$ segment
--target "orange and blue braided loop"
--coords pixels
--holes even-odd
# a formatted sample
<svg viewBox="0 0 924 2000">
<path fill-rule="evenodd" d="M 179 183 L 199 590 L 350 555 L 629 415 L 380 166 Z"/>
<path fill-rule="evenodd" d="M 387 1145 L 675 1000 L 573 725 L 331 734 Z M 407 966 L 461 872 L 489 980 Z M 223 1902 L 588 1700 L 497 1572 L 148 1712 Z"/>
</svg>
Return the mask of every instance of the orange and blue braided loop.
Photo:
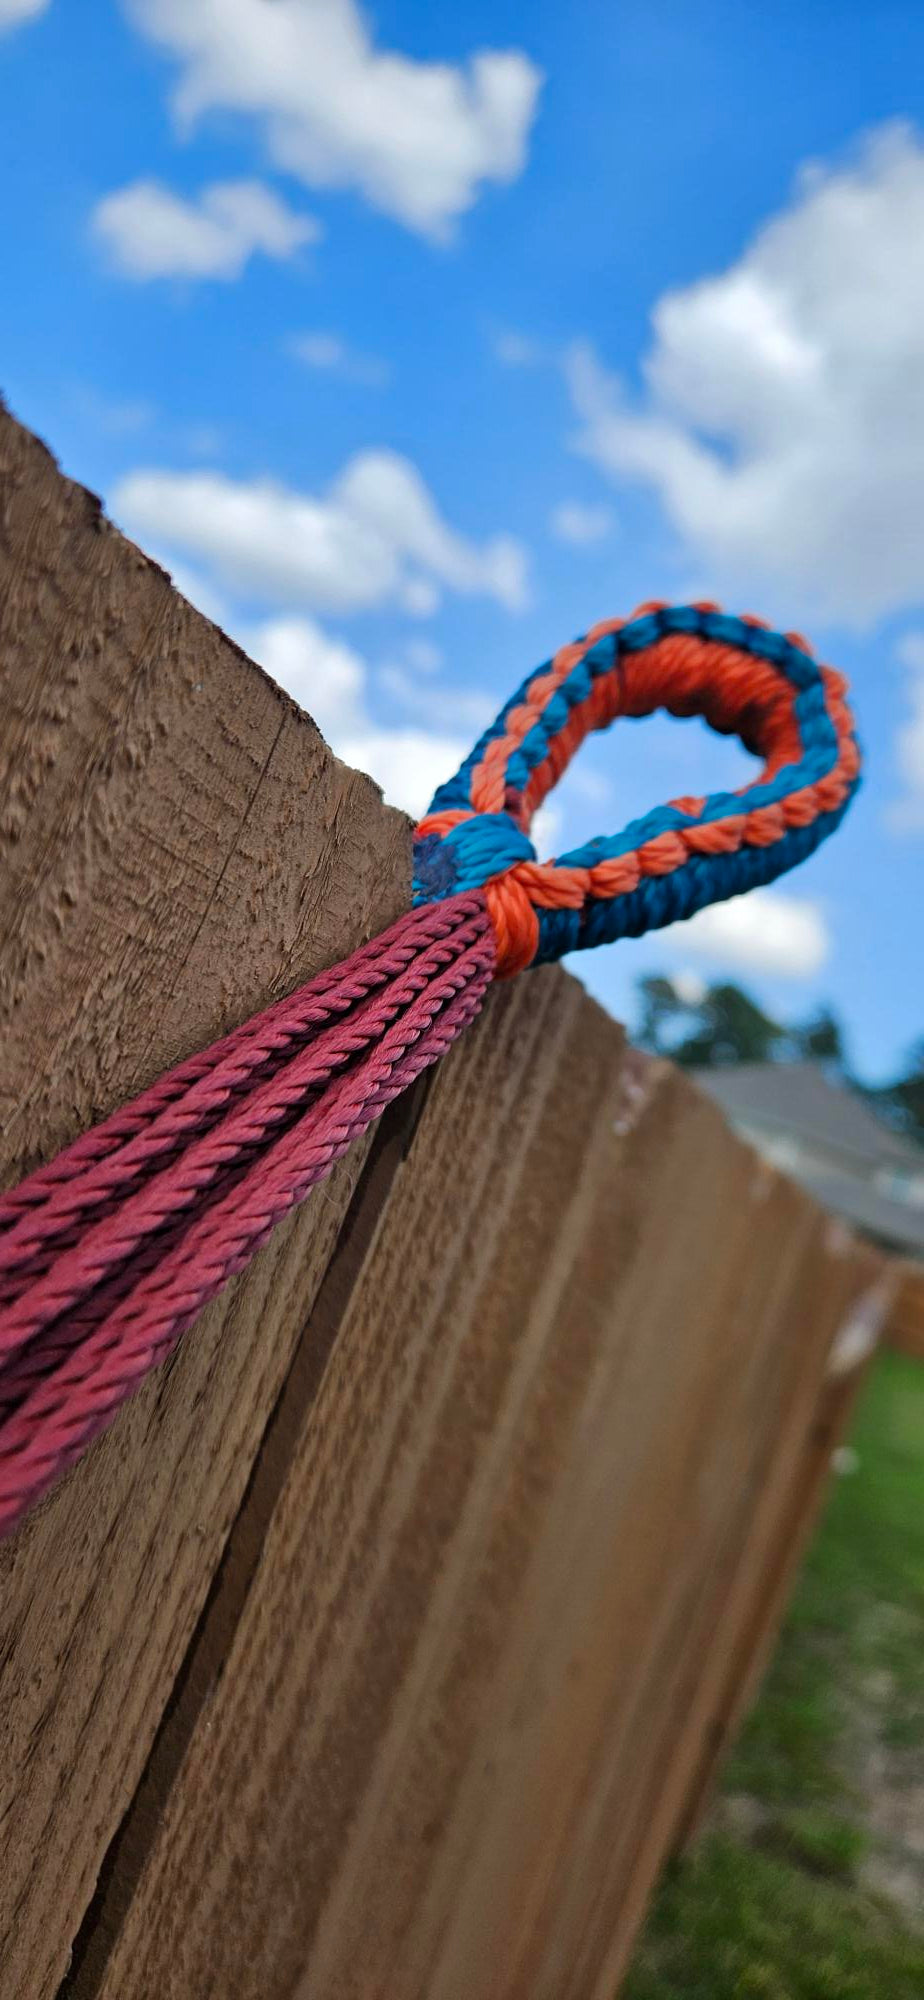
<svg viewBox="0 0 924 2000">
<path fill-rule="evenodd" d="M 673 923 L 707 904 L 767 883 L 804 859 L 839 824 L 859 780 L 860 758 L 842 675 L 818 663 L 800 634 L 774 632 L 757 618 L 729 616 L 710 602 L 678 607 L 645 603 L 627 621 L 608 620 L 559 652 L 525 681 L 451 780 L 440 787 L 415 833 L 415 906 L 481 887 L 490 910 L 502 976 L 581 949 Z M 660 708 L 676 716 L 700 715 L 719 733 L 733 733 L 764 762 L 759 778 L 738 792 L 678 798 L 631 823 L 616 835 L 599 837 L 552 861 L 540 863 L 528 834 L 532 817 L 590 731 L 605 728 L 618 717 L 645 717 Z"/>
<path fill-rule="evenodd" d="M 531 676 L 436 798 L 415 837 L 414 908 L 387 932 L 175 1068 L 0 1198 L 0 1536 L 9 1532 L 171 1350 L 201 1311 L 390 1102 L 445 1051 L 479 1011 L 492 979 L 590 945 L 654 928 L 775 877 L 804 858 L 837 825 L 858 782 L 859 757 L 842 677 L 816 662 L 804 640 L 699 603 L 679 610 L 647 604 L 625 622 L 602 623 Z M 551 862 L 540 863 L 529 837 L 530 820 L 589 731 L 660 708 L 679 716 L 699 714 L 719 732 L 733 732 L 764 761 L 759 778 L 738 792 L 675 799 L 610 837 L 596 839 Z"/>
</svg>

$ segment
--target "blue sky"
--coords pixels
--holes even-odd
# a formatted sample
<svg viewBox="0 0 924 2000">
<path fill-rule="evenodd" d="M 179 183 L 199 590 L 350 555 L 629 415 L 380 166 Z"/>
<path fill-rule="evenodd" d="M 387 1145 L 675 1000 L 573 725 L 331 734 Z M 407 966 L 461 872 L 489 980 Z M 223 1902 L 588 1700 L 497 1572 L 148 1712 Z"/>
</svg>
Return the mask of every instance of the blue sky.
<svg viewBox="0 0 924 2000">
<path fill-rule="evenodd" d="M 858 1067 L 884 1075 L 923 1027 L 920 916 L 924 839 L 924 17 L 916 4 L 646 0 L 433 5 L 397 0 L 365 13 L 339 0 L 0 0 L 3 291 L 2 388 L 12 406 L 187 590 L 298 695 L 340 753 L 374 772 L 394 800 L 417 810 L 525 671 L 590 623 L 650 596 L 708 595 L 802 629 L 851 677 L 867 759 L 865 787 L 838 838 L 779 887 L 666 934 L 587 956 L 574 969 L 623 1016 L 640 971 L 737 978 L 788 1018 L 829 999 L 843 1014 Z M 560 849 L 677 793 L 742 780 L 748 760 L 698 727 L 661 721 L 618 729 L 586 748 L 556 798 L 542 837 Z"/>
</svg>

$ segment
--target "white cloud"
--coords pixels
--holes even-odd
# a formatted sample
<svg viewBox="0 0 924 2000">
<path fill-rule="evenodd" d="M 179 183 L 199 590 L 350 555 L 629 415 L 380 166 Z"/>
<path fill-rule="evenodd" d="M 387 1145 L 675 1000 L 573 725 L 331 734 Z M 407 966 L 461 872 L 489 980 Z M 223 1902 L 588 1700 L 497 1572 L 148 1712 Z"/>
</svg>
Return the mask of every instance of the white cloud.
<svg viewBox="0 0 924 2000">
<path fill-rule="evenodd" d="M 345 612 L 393 601 L 421 616 L 435 608 L 442 587 L 466 594 L 489 596 L 516 610 L 526 598 L 526 555 L 520 543 L 501 535 L 479 545 L 448 527 L 414 464 L 396 453 L 371 449 L 355 455 L 323 496 L 300 493 L 269 479 L 238 483 L 217 472 L 138 470 L 120 482 L 112 498 L 113 512 L 130 531 L 207 564 L 221 584 L 269 603 Z"/>
<path fill-rule="evenodd" d="M 306 366 L 315 370 L 336 375 L 365 386 L 381 386 L 387 381 L 389 373 L 388 363 L 378 357 L 355 351 L 338 334 L 322 331 L 292 335 L 287 343 L 288 351 Z"/>
<path fill-rule="evenodd" d="M 908 633 L 898 646 L 899 657 L 907 672 L 907 716 L 898 731 L 896 741 L 896 759 L 903 787 L 902 794 L 892 806 L 889 814 L 890 822 L 897 831 L 913 831 L 924 829 L 924 633 Z"/>
<path fill-rule="evenodd" d="M 583 425 L 576 447 L 613 476 L 643 479 L 657 491 L 688 552 L 724 591 L 761 588 L 789 609 L 862 622 L 924 599 L 920 552 L 924 535 L 924 261 L 915 250 L 924 237 L 924 146 L 910 126 L 891 125 L 869 136 L 848 165 L 804 169 L 791 203 L 761 229 L 736 263 L 723 273 L 663 296 L 656 305 L 643 394 L 637 399 L 604 369 L 587 342 L 574 346 L 567 362 L 572 396 Z"/>
<path fill-rule="evenodd" d="M 530 837 L 540 860 L 552 859 L 561 846 L 566 815 L 557 803 L 546 801 L 537 810 L 533 816 L 530 827 Z"/>
<path fill-rule="evenodd" d="M 311 619 L 291 617 L 275 619 L 242 634 L 242 641 L 254 657 L 306 709 L 330 740 L 348 730 L 364 726 L 367 668 L 361 656 L 347 644 L 330 636 Z"/>
<path fill-rule="evenodd" d="M 417 720 L 439 729 L 457 727 L 466 731 L 470 743 L 476 739 L 493 719 L 498 705 L 496 699 L 482 691 L 472 689 L 420 683 L 419 679 L 398 663 L 387 663 L 378 671 L 378 684 L 400 708 L 412 713 Z"/>
<path fill-rule="evenodd" d="M 0 0 L 0 33 L 28 20 L 35 19 L 47 10 L 51 0 Z"/>
<path fill-rule="evenodd" d="M 458 767 L 470 746 L 465 739 L 447 730 L 382 726 L 373 720 L 368 709 L 368 668 L 358 653 L 305 618 L 279 618 L 242 634 L 241 641 L 254 658 L 311 714 L 335 753 L 352 766 L 367 771 L 382 786 L 386 800 L 419 818 L 426 809 L 436 788 Z"/>
<path fill-rule="evenodd" d="M 227 632 L 233 631 L 234 616 L 232 607 L 228 599 L 194 568 L 165 555 L 155 546 L 146 551 L 171 577 L 175 588 L 207 618 Z"/>
<path fill-rule="evenodd" d="M 413 727 L 399 729 L 382 727 L 369 723 L 354 733 L 346 733 L 332 746 L 347 763 L 370 774 L 381 787 L 387 803 L 400 807 L 415 819 L 423 816 L 440 784 L 458 768 L 471 745 L 462 739 Z"/>
<path fill-rule="evenodd" d="M 796 979 L 810 978 L 821 970 L 829 955 L 830 940 L 824 916 L 816 903 L 763 887 L 723 903 L 712 904 L 682 923 L 670 926 L 664 936 L 685 953 L 690 951 L 728 968 Z"/>
<path fill-rule="evenodd" d="M 257 252 L 278 259 L 290 258 L 298 248 L 317 241 L 322 232 L 319 223 L 310 216 L 294 213 L 264 184 L 254 179 L 216 183 L 204 189 L 194 201 L 181 198 L 155 179 L 137 181 L 101 200 L 93 213 L 93 228 L 117 269 L 127 277 L 143 281 L 166 277 L 207 278 L 229 280 L 240 277 L 251 256 Z"/>
<path fill-rule="evenodd" d="M 405 585 L 403 595 L 404 608 L 412 615 L 421 618 L 431 616 L 437 609 L 440 602 L 440 592 L 436 585 L 424 577 L 419 576 L 408 579 Z"/>
<path fill-rule="evenodd" d="M 685 968 L 673 975 L 671 981 L 675 994 L 682 1005 L 693 1008 L 701 1004 L 708 991 L 707 981 L 698 973 L 690 968 Z"/>
<path fill-rule="evenodd" d="M 606 507 L 589 505 L 575 501 L 566 501 L 553 508 L 549 524 L 551 533 L 559 540 L 577 546 L 591 545 L 607 538 L 612 531 L 614 523 L 611 511 Z"/>
<path fill-rule="evenodd" d="M 206 111 L 235 111 L 256 120 L 272 162 L 311 185 L 358 189 L 373 206 L 434 239 L 446 239 L 458 218 L 472 206 L 484 181 L 511 182 L 522 172 L 541 79 L 533 63 L 520 51 L 478 51 L 463 65 L 420 61 L 373 45 L 370 28 L 354 0 L 165 0 L 125 0 L 136 24 L 171 52 L 182 67 L 173 102 L 180 122 L 188 127 Z"/>
</svg>

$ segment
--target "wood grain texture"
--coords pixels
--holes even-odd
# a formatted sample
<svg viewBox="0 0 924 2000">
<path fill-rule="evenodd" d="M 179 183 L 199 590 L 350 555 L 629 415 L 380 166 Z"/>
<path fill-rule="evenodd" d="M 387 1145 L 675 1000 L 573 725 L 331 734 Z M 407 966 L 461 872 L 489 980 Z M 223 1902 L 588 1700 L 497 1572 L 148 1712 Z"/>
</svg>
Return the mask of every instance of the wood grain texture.
<svg viewBox="0 0 924 2000">
<path fill-rule="evenodd" d="M 476 1028 L 284 1227 L 0 1557 L 0 1992 L 22 2000 L 558 2000 L 611 2000 L 658 1868 L 695 1810 L 768 1641 L 862 1357 L 842 1335 L 860 1300 L 872 1326 L 873 1260 L 835 1233 L 804 1195 L 756 1161 L 685 1077 L 628 1049 L 621 1030 L 560 970 L 542 969 L 493 994 Z M 41 445 L 0 415 L 0 1173 L 13 1179 L 174 1060 L 381 928 L 406 905 L 408 826 L 328 753 L 312 724 L 57 472 Z M 832 1387 L 832 1350 L 850 1362 Z"/>
<path fill-rule="evenodd" d="M 168 578 L 110 526 L 89 494 L 62 478 L 42 446 L 0 411 L 0 1172 L 11 1181 L 172 1062 L 375 933 L 407 905 L 407 821 L 384 808 L 374 786 L 333 759 L 312 723 L 238 650 L 175 593 Z M 135 1787 L 248 1479 L 251 1464 L 325 1270 L 365 1154 L 361 1148 L 279 1234 L 87 1458 L 0 1557 L 0 1992 L 31 1997 L 55 1992 L 108 1845 Z"/>
<path fill-rule="evenodd" d="M 788 1387 L 753 1506 L 738 1548 L 711 1642 L 706 1643 L 687 1705 L 678 1719 L 657 1804 L 644 1827 L 604 1977 L 615 1994 L 630 1966 L 634 1941 L 665 1858 L 690 1844 L 700 1830 L 723 1760 L 759 1690 L 798 1569 L 829 1483 L 832 1454 L 843 1438 L 884 1323 L 890 1293 L 878 1254 L 851 1240 L 840 1224 L 816 1218 L 814 1244 L 789 1295 L 794 1330 L 809 1336 L 804 1350 L 793 1345 Z M 817 1347 L 811 1333 L 820 1314 L 836 1328 L 827 1350 Z"/>
<path fill-rule="evenodd" d="M 793 1188 L 759 1165 L 680 1075 L 637 1056 L 576 984 L 552 970 L 519 981 L 440 1070 L 352 1294 L 273 1516 L 234 1639 L 193 1726 L 168 1798 L 138 1846 L 142 1865 L 123 1889 L 124 1918 L 103 1962 L 90 1953 L 71 1991 L 82 2000 L 208 1994 L 379 2000 L 607 2000 L 708 1739 L 726 1615 L 759 1542 L 774 1540 L 760 1520 L 768 1483 L 786 1514 L 780 1440 L 807 1427 L 834 1334 L 870 1267 L 832 1243 L 827 1223 Z"/>
<path fill-rule="evenodd" d="M 879 1254 L 851 1238 L 838 1220 L 829 1221 L 826 1240 L 835 1262 L 816 1268 L 800 1300 L 800 1314 L 810 1322 L 819 1308 L 810 1286 L 823 1272 L 829 1307 L 838 1307 L 838 1333 L 826 1355 L 812 1355 L 809 1372 L 780 1427 L 773 1461 L 762 1490 L 734 1594 L 723 1617 L 722 1644 L 703 1683 L 702 1698 L 712 1706 L 707 1729 L 696 1747 L 700 1763 L 693 1783 L 684 1783 L 683 1810 L 672 1835 L 672 1845 L 683 1846 L 695 1837 L 710 1799 L 718 1770 L 758 1692 L 805 1549 L 829 1483 L 832 1455 L 843 1441 L 868 1367 L 886 1330 L 893 1291 L 892 1276 Z"/>
</svg>

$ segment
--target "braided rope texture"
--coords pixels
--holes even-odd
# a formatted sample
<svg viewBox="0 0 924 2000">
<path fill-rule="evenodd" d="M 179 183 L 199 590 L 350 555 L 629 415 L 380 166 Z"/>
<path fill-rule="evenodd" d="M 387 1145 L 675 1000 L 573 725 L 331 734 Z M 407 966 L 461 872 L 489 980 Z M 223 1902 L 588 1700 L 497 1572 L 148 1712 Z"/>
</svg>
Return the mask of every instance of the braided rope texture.
<svg viewBox="0 0 924 2000">
<path fill-rule="evenodd" d="M 675 922 L 708 904 L 770 881 L 802 860 L 838 825 L 859 780 L 860 758 L 842 674 L 818 664 L 799 633 L 777 634 L 756 618 L 728 616 L 710 602 L 684 607 L 643 604 L 628 620 L 602 622 L 532 675 L 497 717 L 453 779 L 439 788 L 416 834 L 414 898 L 418 904 L 476 886 L 485 887 L 498 941 L 499 971 L 508 974 L 538 962 Z M 734 733 L 764 762 L 760 777 L 737 793 L 674 799 L 610 837 L 597 838 L 551 862 L 540 863 L 528 835 L 530 821 L 589 731 L 606 728 L 616 717 L 641 718 L 660 708 L 676 716 L 700 715 L 720 734 Z"/>
<path fill-rule="evenodd" d="M 444 1053 L 479 1010 L 491 980 L 576 949 L 673 922 L 707 903 L 772 879 L 807 855 L 839 822 L 859 779 L 859 756 L 842 676 L 816 662 L 804 640 L 701 604 L 677 609 L 645 604 L 628 620 L 600 624 L 528 678 L 450 781 L 439 789 L 415 836 L 414 908 L 383 935 L 173 1070 L 0 1199 L 0 1535 L 6 1534 L 82 1451 L 212 1299 L 393 1099 Z M 530 820 L 589 731 L 662 707 L 677 716 L 699 714 L 720 733 L 734 732 L 764 762 L 760 778 L 737 793 L 673 800 L 611 837 L 596 839 L 554 861 L 540 863 L 529 837 Z"/>
</svg>

